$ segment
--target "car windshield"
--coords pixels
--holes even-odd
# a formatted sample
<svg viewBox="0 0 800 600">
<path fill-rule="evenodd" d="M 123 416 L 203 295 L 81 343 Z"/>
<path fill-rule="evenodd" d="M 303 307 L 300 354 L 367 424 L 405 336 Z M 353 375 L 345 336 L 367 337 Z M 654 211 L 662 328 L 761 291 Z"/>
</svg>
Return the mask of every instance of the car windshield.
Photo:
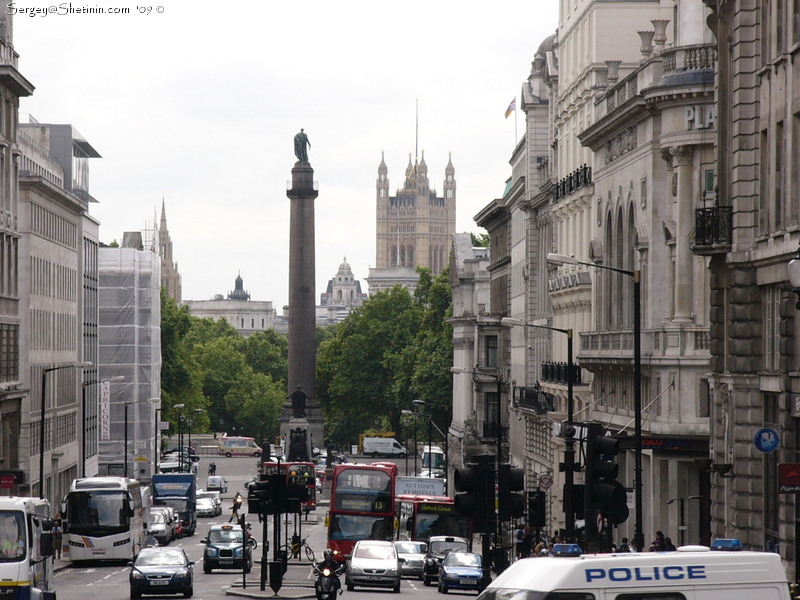
<svg viewBox="0 0 800 600">
<path fill-rule="evenodd" d="M 214 530 L 209 533 L 209 543 L 242 543 L 243 535 L 241 530 Z"/>
<path fill-rule="evenodd" d="M 152 523 L 156 523 L 165 524 L 166 522 L 166 516 L 162 513 L 157 512 L 155 513 L 151 513 L 151 521 Z"/>
<path fill-rule="evenodd" d="M 199 498 L 197 501 L 197 505 L 204 505 L 208 506 L 213 507 L 214 504 L 212 499 L 210 498 Z"/>
<path fill-rule="evenodd" d="M 184 554 L 180 551 L 176 550 L 161 550 L 153 552 L 141 551 L 135 562 L 136 566 L 169 566 L 186 565 L 186 560 Z"/>
<path fill-rule="evenodd" d="M 213 501 L 216 497 L 215 493 L 213 492 L 203 492 L 197 494 L 197 498 L 198 500 L 203 499 L 209 499 Z"/>
<path fill-rule="evenodd" d="M 425 545 L 420 543 L 412 542 L 400 542 L 395 545 L 398 553 L 405 554 L 421 554 L 425 552 Z"/>
<path fill-rule="evenodd" d="M 451 553 L 445 561 L 445 564 L 449 566 L 462 566 L 481 567 L 480 559 L 479 555 L 458 553 Z"/>
<path fill-rule="evenodd" d="M 354 552 L 354 557 L 366 559 L 391 559 L 395 558 L 393 547 L 389 545 L 373 545 L 359 545 Z"/>
<path fill-rule="evenodd" d="M 443 554 L 448 552 L 463 551 L 467 549 L 467 545 L 461 541 L 452 541 L 436 540 L 429 543 L 431 544 L 430 549 L 432 553 L 439 554 Z"/>
</svg>

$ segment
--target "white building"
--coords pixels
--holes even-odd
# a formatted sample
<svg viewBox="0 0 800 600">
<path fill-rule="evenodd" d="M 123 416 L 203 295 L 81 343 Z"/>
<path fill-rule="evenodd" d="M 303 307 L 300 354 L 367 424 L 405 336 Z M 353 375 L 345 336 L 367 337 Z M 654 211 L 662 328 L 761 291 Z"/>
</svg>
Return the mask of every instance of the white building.
<svg viewBox="0 0 800 600">
<path fill-rule="evenodd" d="M 184 302 L 189 308 L 191 315 L 200 318 L 211 318 L 215 320 L 224 319 L 242 335 L 246 337 L 253 333 L 273 329 L 275 313 L 272 301 L 254 301 L 250 299 L 250 295 L 243 287 L 243 278 L 238 274 L 235 283 L 235 289 L 225 298 L 220 294 L 209 300 L 188 300 Z"/>
</svg>

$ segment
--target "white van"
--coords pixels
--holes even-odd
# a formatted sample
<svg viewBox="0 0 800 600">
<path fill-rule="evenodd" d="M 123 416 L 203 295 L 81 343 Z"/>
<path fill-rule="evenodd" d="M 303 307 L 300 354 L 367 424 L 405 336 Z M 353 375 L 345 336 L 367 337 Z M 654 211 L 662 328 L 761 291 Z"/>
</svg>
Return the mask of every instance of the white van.
<svg viewBox="0 0 800 600">
<path fill-rule="evenodd" d="M 374 456 L 372 457 L 383 456 L 398 457 L 403 458 L 407 456 L 408 452 L 399 442 L 393 438 L 375 437 L 363 437 L 363 454 L 367 456 Z"/>
<path fill-rule="evenodd" d="M 574 557 L 538 557 L 518 560 L 493 581 L 480 596 L 480 600 L 499 600 L 512 598 L 522 600 L 569 598 L 573 600 L 632 600 L 645 598 L 654 600 L 790 600 L 788 582 L 779 554 L 747 551 L 713 551 L 704 546 L 684 546 L 673 552 L 654 552 L 586 555 Z"/>
</svg>

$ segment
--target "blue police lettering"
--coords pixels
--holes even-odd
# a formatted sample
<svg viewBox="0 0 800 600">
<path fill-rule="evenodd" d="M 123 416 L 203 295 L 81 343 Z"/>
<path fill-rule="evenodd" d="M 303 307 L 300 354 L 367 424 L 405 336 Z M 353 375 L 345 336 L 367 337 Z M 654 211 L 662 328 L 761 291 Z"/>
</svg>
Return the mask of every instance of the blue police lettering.
<svg viewBox="0 0 800 600">
<path fill-rule="evenodd" d="M 607 570 L 598 568 L 585 570 L 586 582 L 607 579 L 614 582 L 639 581 L 677 580 L 688 579 L 706 579 L 705 565 L 685 566 L 674 566 L 643 568 L 637 567 L 633 569 L 627 568 L 615 568 Z"/>
</svg>

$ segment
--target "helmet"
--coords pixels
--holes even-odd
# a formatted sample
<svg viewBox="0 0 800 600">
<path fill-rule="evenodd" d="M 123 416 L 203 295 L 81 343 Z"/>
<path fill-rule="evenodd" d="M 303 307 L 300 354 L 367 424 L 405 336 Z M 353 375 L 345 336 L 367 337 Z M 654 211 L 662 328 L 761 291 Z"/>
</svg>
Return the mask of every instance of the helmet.
<svg viewBox="0 0 800 600">
<path fill-rule="evenodd" d="M 324 560 L 329 561 L 329 560 L 333 560 L 334 552 L 329 548 L 324 550 L 323 554 Z"/>
</svg>

